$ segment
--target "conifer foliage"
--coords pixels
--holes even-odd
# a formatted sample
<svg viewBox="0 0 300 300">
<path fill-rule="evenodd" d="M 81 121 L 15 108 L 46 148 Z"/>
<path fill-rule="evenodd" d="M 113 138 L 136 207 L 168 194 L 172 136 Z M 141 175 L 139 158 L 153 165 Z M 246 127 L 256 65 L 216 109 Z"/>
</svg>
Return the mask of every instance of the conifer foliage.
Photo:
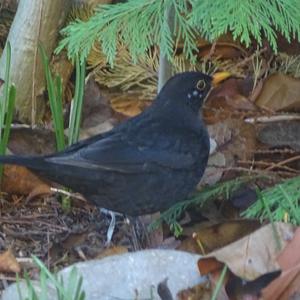
<svg viewBox="0 0 300 300">
<path fill-rule="evenodd" d="M 249 46 L 254 38 L 261 46 L 263 38 L 267 39 L 274 51 L 278 50 L 276 39 L 278 31 L 288 40 L 300 37 L 300 0 L 294 0 L 188 0 L 129 0 L 125 3 L 101 5 L 95 10 L 95 14 L 87 21 L 76 20 L 62 30 L 63 38 L 57 51 L 66 47 L 70 57 L 75 58 L 78 54 L 83 59 L 87 57 L 95 41 L 99 41 L 109 63 L 113 65 L 119 43 L 125 45 L 128 49 L 133 61 L 137 61 L 138 57 L 142 57 L 153 45 L 158 45 L 162 53 L 171 61 L 175 48 L 179 41 L 184 45 L 183 51 L 186 58 L 192 61 L 195 60 L 197 36 L 201 36 L 210 41 L 214 41 L 224 33 L 231 32 L 234 38 L 239 40 Z M 170 23 L 167 21 L 166 14 L 171 8 L 174 20 L 174 26 L 170 27 Z"/>
</svg>

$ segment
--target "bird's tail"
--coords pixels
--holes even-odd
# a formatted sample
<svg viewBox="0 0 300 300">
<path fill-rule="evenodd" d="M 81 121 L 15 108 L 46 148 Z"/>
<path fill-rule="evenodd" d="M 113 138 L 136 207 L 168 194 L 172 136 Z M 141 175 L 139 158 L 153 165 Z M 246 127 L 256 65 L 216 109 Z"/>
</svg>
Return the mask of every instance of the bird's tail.
<svg viewBox="0 0 300 300">
<path fill-rule="evenodd" d="M 22 166 L 27 167 L 34 170 L 42 170 L 47 167 L 47 164 L 45 160 L 41 155 L 41 157 L 37 156 L 23 156 L 11 155 L 7 155 L 5 156 L 0 156 L 0 164 L 11 164 L 18 165 Z"/>
</svg>

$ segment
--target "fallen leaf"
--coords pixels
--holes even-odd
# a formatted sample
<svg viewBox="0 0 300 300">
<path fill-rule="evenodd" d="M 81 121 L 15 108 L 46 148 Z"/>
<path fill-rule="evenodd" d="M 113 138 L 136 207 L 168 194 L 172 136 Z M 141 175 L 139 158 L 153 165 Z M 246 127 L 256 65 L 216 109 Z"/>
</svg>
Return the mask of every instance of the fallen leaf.
<svg viewBox="0 0 300 300">
<path fill-rule="evenodd" d="M 12 128 L 8 145 L 9 150 L 13 153 L 17 155 L 35 155 L 50 154 L 56 152 L 56 147 L 55 136 L 54 132 L 46 129 L 34 128 L 35 129 L 29 128 Z"/>
<path fill-rule="evenodd" d="M 230 269 L 227 269 L 225 277 L 223 282 L 222 289 L 222 297 L 226 297 L 230 299 L 245 299 L 249 300 L 253 299 L 258 300 L 258 295 L 262 292 L 260 291 L 281 274 L 281 271 L 276 271 L 265 274 L 251 281 L 247 281 L 239 277 L 232 273 Z M 221 273 L 224 267 L 224 263 L 219 262 L 215 257 L 211 257 L 204 259 L 199 259 L 198 263 L 198 267 L 201 275 L 207 275 L 212 285 L 215 286 L 220 279 Z"/>
<path fill-rule="evenodd" d="M 68 236 L 63 242 L 60 242 L 58 246 L 61 248 L 59 249 L 63 248 L 64 250 L 68 250 L 68 251 L 78 246 L 81 246 L 87 238 L 88 234 L 88 232 L 84 232 L 82 233 L 73 233 Z"/>
<path fill-rule="evenodd" d="M 197 55 L 202 58 L 205 56 L 212 54 L 212 56 L 225 59 L 232 59 L 241 57 L 241 56 L 246 53 L 239 47 L 237 45 L 223 42 L 224 43 L 221 42 L 217 43 L 213 52 L 211 53 L 212 44 L 204 45 L 203 47 L 199 48 L 198 49 Z"/>
<path fill-rule="evenodd" d="M 226 167 L 236 166 L 236 160 L 250 160 L 253 156 L 253 152 L 256 147 L 256 132 L 255 127 L 251 124 L 247 123 L 240 119 L 231 119 L 229 118 L 221 122 L 208 126 L 208 130 L 211 137 L 216 141 L 217 145 L 216 151 L 224 154 L 226 163 Z"/>
<path fill-rule="evenodd" d="M 181 300 L 200 300 L 198 299 L 205 300 L 211 300 L 213 290 L 212 289 L 212 288 L 207 285 L 207 283 L 203 284 L 199 284 L 191 288 L 186 289 L 179 292 L 176 299 Z"/>
<path fill-rule="evenodd" d="M 163 244 L 164 240 L 163 233 L 162 224 L 160 224 L 156 229 L 150 230 L 152 231 L 147 230 L 148 226 L 151 224 L 160 217 L 160 213 L 158 211 L 157 213 L 140 216 L 137 218 L 144 228 L 145 240 L 146 238 L 147 244 L 147 248 L 157 248 Z"/>
<path fill-rule="evenodd" d="M 26 198 L 26 202 L 30 202 L 33 199 L 40 196 L 44 195 L 48 195 L 53 194 L 53 192 L 50 186 L 46 183 L 42 183 L 33 188 Z"/>
<path fill-rule="evenodd" d="M 289 55 L 299 55 L 300 53 L 300 44 L 298 39 L 296 38 L 292 38 L 291 40 L 287 40 L 280 32 L 277 32 L 277 37 L 276 37 L 278 48 L 278 52 L 284 52 L 288 54 Z"/>
<path fill-rule="evenodd" d="M 300 80 L 284 74 L 277 73 L 269 76 L 265 83 L 259 96 L 256 101 L 256 105 L 262 108 L 267 109 L 271 111 L 281 111 L 279 110 L 289 111 L 300 110 Z"/>
<path fill-rule="evenodd" d="M 56 74 L 60 76 L 62 80 L 62 86 L 65 87 L 70 80 L 71 77 L 74 70 L 74 65 L 70 59 L 69 59 L 67 54 L 65 51 L 61 51 L 59 54 L 55 55 L 52 56 L 51 65 L 51 70 L 53 74 Z"/>
<path fill-rule="evenodd" d="M 110 100 L 111 96 L 107 90 L 101 89 L 99 85 L 95 80 L 93 76 L 90 76 L 87 82 L 85 87 L 84 104 L 82 114 L 82 128 L 86 129 L 97 126 L 108 121 L 109 121 L 114 125 L 119 122 L 113 117 L 115 113 L 111 107 Z"/>
<path fill-rule="evenodd" d="M 239 41 L 233 38 L 232 33 L 228 32 L 222 35 L 217 39 L 213 50 L 212 48 L 212 44 L 208 41 L 200 37 L 197 38 L 197 47 L 198 49 L 197 54 L 200 59 L 207 55 L 211 55 L 217 57 L 221 57 L 225 59 L 231 59 L 240 57 L 247 56 L 247 51 L 243 44 L 239 43 Z M 184 45 L 180 42 L 176 48 L 176 55 L 182 54 Z"/>
<path fill-rule="evenodd" d="M 26 168 L 21 166 L 13 165 L 4 165 L 4 174 L 1 185 L 1 191 L 11 194 L 15 194 L 28 195 L 29 199 L 30 199 L 39 195 L 51 193 L 50 186 L 44 181 L 31 172 Z"/>
<path fill-rule="evenodd" d="M 249 100 L 251 93 L 253 85 L 253 80 L 249 78 L 243 79 L 230 78 L 223 83 L 219 86 L 213 89 L 208 98 L 205 104 L 203 111 L 204 120 L 209 124 L 217 123 L 228 118 L 231 118 L 234 114 L 238 115 L 240 111 L 252 111 L 252 112 L 257 110 L 256 106 Z"/>
<path fill-rule="evenodd" d="M 99 259 L 101 259 L 105 257 L 121 254 L 126 253 L 128 253 L 128 249 L 126 247 L 122 246 L 113 246 L 105 249 L 94 258 Z"/>
<path fill-rule="evenodd" d="M 217 152 L 210 156 L 209 157 L 208 163 L 203 176 L 197 188 L 200 189 L 202 185 L 212 185 L 217 183 L 222 177 L 226 164 L 226 160 L 224 154 L 220 152 Z"/>
<path fill-rule="evenodd" d="M 255 279 L 251 281 L 245 281 L 244 279 L 234 275 L 231 271 L 226 283 L 225 289 L 230 299 L 245 299 L 249 300 L 253 299 L 258 300 L 262 290 L 264 288 L 278 277 L 281 273 L 281 271 L 275 271 L 264 274 Z"/>
<path fill-rule="evenodd" d="M 207 275 L 210 273 L 215 272 L 220 270 L 224 267 L 224 263 L 219 262 L 218 260 L 212 257 L 208 257 L 207 259 L 199 259 L 198 262 L 198 267 L 201 275 Z"/>
<path fill-rule="evenodd" d="M 260 225 L 259 221 L 247 220 L 236 220 L 232 221 L 229 221 L 200 228 L 193 227 L 193 228 L 184 229 L 184 235 L 189 235 L 190 237 L 182 242 L 182 243 L 178 249 L 201 254 L 203 255 L 225 246 L 247 235 L 257 229 Z"/>
<path fill-rule="evenodd" d="M 237 168 L 239 160 L 250 160 L 253 158 L 253 154 L 256 147 L 256 131 L 254 125 L 247 123 L 241 119 L 233 119 L 229 118 L 223 121 L 208 126 L 209 135 L 216 143 L 216 148 L 214 153 L 209 158 L 208 165 L 202 178 L 198 186 L 199 189 L 204 185 L 212 185 L 218 182 L 222 178 L 224 171 L 236 166 Z"/>
<path fill-rule="evenodd" d="M 282 270 L 281 276 L 271 283 L 267 288 L 263 290 L 263 298 L 266 300 L 276 300 L 278 299 L 283 300 L 294 299 L 293 296 L 300 295 L 300 251 L 299 253 L 300 245 L 300 227 L 298 227 L 295 232 L 293 239 L 289 242 L 285 248 L 279 255 L 277 259 L 279 265 Z"/>
<path fill-rule="evenodd" d="M 210 257 L 215 257 L 218 261 L 226 263 L 231 271 L 236 275 L 249 281 L 254 279 L 266 273 L 278 270 L 280 266 L 277 262 L 276 258 L 279 252 L 273 230 L 272 224 L 268 224 L 245 237 L 218 250 L 212 252 L 203 258 Z M 282 249 L 287 245 L 289 241 L 294 235 L 294 228 L 292 225 L 283 223 L 274 223 L 278 236 Z"/>
<path fill-rule="evenodd" d="M 151 102 L 149 101 L 142 100 L 138 100 L 138 95 L 132 94 L 128 95 L 121 95 L 112 99 L 111 101 L 111 105 L 113 109 L 117 112 L 122 114 L 128 117 L 132 117 L 137 115 L 141 113 L 145 108 L 149 106 Z"/>
<path fill-rule="evenodd" d="M 10 250 L 8 250 L 0 254 L 0 272 L 10 272 L 17 273 L 21 272 L 21 268 L 15 257 Z"/>
<path fill-rule="evenodd" d="M 217 287 L 219 284 L 221 274 L 224 267 L 223 265 L 222 269 L 219 270 L 211 273 L 208 277 L 210 282 L 212 291 L 214 291 Z M 218 300 L 230 300 L 225 289 L 225 285 L 228 280 L 228 276 L 229 274 L 228 269 L 227 271 L 222 282 L 221 288 L 219 290 L 217 297 Z"/>
</svg>

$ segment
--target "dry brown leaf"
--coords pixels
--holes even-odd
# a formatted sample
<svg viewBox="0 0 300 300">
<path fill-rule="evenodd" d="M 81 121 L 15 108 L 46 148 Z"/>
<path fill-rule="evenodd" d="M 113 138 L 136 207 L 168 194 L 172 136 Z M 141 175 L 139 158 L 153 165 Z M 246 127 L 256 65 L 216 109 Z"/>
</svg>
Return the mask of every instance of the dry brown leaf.
<svg viewBox="0 0 300 300">
<path fill-rule="evenodd" d="M 126 247 L 122 246 L 113 246 L 109 248 L 107 248 L 100 253 L 94 258 L 99 259 L 109 256 L 111 256 L 126 253 L 128 252 L 128 249 Z"/>
<path fill-rule="evenodd" d="M 210 55 L 217 57 L 221 57 L 224 59 L 232 59 L 237 58 L 243 56 L 247 56 L 247 51 L 243 45 L 233 38 L 232 34 L 229 32 L 222 35 L 217 39 L 213 50 L 212 48 L 212 44 L 206 40 L 200 37 L 197 38 L 197 47 L 198 49 L 197 54 L 199 58 L 203 58 L 203 56 Z M 181 54 L 184 46 L 182 43 L 179 43 L 176 50 L 176 54 Z"/>
<path fill-rule="evenodd" d="M 49 258 L 50 256 L 52 261 L 57 261 L 61 259 L 67 252 L 69 253 L 76 252 L 76 255 L 80 255 L 82 257 L 81 258 L 85 259 L 84 254 L 82 255 L 80 250 L 81 248 L 86 246 L 88 238 L 89 232 L 84 232 L 80 233 L 71 233 L 65 240 L 58 242 L 53 242 L 49 250 Z M 73 258 L 71 254 L 70 256 L 70 260 L 74 259 Z"/>
<path fill-rule="evenodd" d="M 256 145 L 256 134 L 255 127 L 251 124 L 247 123 L 240 119 L 233 119 L 229 118 L 224 121 L 208 126 L 208 130 L 211 137 L 216 141 L 217 145 L 217 151 L 220 151 L 225 157 L 226 167 L 231 167 L 236 165 L 236 160 L 248 160 L 252 158 Z"/>
<path fill-rule="evenodd" d="M 240 111 L 256 111 L 257 109 L 255 105 L 249 100 L 253 85 L 253 80 L 248 78 L 242 79 L 231 78 L 225 81 L 224 83 L 212 90 L 206 102 L 203 113 L 205 121 L 209 124 L 214 124 L 219 122 L 230 117 L 235 113 L 237 113 Z"/>
<path fill-rule="evenodd" d="M 117 112 L 129 117 L 132 117 L 142 112 L 142 111 L 152 102 L 143 100 L 138 100 L 138 95 L 133 94 L 129 96 L 125 95 L 116 97 L 111 100 L 111 105 L 113 109 Z"/>
<path fill-rule="evenodd" d="M 71 77 L 74 70 L 74 65 L 70 59 L 69 59 L 67 54 L 64 50 L 58 54 L 52 56 L 51 67 L 52 74 L 56 74 L 60 76 L 62 80 L 62 85 L 65 89 L 67 87 L 67 83 L 69 82 Z M 69 101 L 72 99 L 68 98 L 66 100 L 66 95 L 65 93 L 64 101 Z"/>
<path fill-rule="evenodd" d="M 210 273 L 222 270 L 223 266 L 224 268 L 224 263 L 219 262 L 218 260 L 213 257 L 210 257 L 206 259 L 199 259 L 198 262 L 198 268 L 199 270 L 201 275 L 207 275 Z"/>
<path fill-rule="evenodd" d="M 247 280 L 252 280 L 266 273 L 279 269 L 279 265 L 276 260 L 278 253 L 276 241 L 274 236 L 274 232 L 272 228 L 272 224 L 268 224 L 249 235 L 233 243 L 228 245 L 221 249 L 212 252 L 205 257 L 214 257 L 219 261 L 226 263 L 231 271 L 236 275 Z M 294 228 L 292 225 L 283 223 L 274 223 L 282 248 L 283 249 L 294 235 Z"/>
<path fill-rule="evenodd" d="M 262 108 L 267 109 L 273 111 L 278 111 L 282 110 L 289 111 L 300 110 L 300 79 L 296 79 L 292 77 L 288 76 L 284 74 L 274 74 L 269 76 L 263 87 L 261 92 L 259 96 L 256 101 L 256 105 Z"/>
<path fill-rule="evenodd" d="M 157 248 L 163 244 L 164 240 L 162 224 L 155 229 L 150 231 L 149 232 L 146 228 L 151 224 L 160 217 L 160 212 L 157 212 L 157 213 L 145 215 L 138 217 L 139 220 L 145 229 L 145 233 L 147 241 L 147 248 Z"/>
<path fill-rule="evenodd" d="M 111 96 L 107 90 L 101 89 L 99 85 L 95 80 L 93 76 L 90 76 L 86 84 L 85 88 L 84 103 L 82 115 L 82 128 L 87 129 L 93 127 L 98 126 L 103 123 L 109 121 L 113 124 L 116 124 L 117 122 L 114 118 L 114 112 L 112 108 L 109 100 Z"/>
<path fill-rule="evenodd" d="M 182 291 L 179 295 L 180 295 L 179 299 L 184 299 L 188 300 L 193 299 L 211 299 L 213 293 L 220 278 L 221 273 L 224 266 L 224 264 L 218 261 L 214 258 L 208 258 L 203 260 L 201 259 L 198 260 L 198 267 L 201 275 L 207 275 L 210 283 L 210 285 L 205 284 L 205 286 L 199 285 L 193 288 Z M 228 279 L 228 272 L 227 272 L 224 279 L 220 290 L 217 299 L 220 300 L 229 300 L 229 299 L 225 290 L 225 285 Z"/>
<path fill-rule="evenodd" d="M 276 278 L 280 275 L 281 271 L 277 271 L 268 273 L 263 275 L 252 281 L 246 281 L 242 278 L 240 278 L 231 272 L 230 269 L 227 269 L 223 282 L 222 288 L 222 292 L 221 297 L 226 297 L 232 300 L 244 300 L 258 300 L 258 295 L 262 292 L 260 291 Z M 198 263 L 198 267 L 201 275 L 208 275 L 211 284 L 214 286 L 216 285 L 220 278 L 221 273 L 225 265 L 213 257 L 210 257 L 205 259 L 199 259 Z"/>
<path fill-rule="evenodd" d="M 300 53 L 300 44 L 298 39 L 296 38 L 290 39 L 292 40 L 288 40 L 279 32 L 277 32 L 277 38 L 276 36 L 278 47 L 278 52 L 283 52 L 288 54 L 289 55 L 299 55 Z"/>
<path fill-rule="evenodd" d="M 203 283 L 188 289 L 180 291 L 177 295 L 177 298 L 175 299 L 182 300 L 200 300 L 198 299 L 205 300 L 211 300 L 213 289 L 207 285 L 207 283 Z"/>
<path fill-rule="evenodd" d="M 63 242 L 60 242 L 58 246 L 60 247 L 60 249 L 62 248 L 68 251 L 82 245 L 88 238 L 88 232 L 84 232 L 82 233 L 77 233 L 79 234 L 74 233 L 70 234 Z"/>
<path fill-rule="evenodd" d="M 233 221 L 228 221 L 224 223 L 217 224 L 206 227 L 200 228 L 193 228 L 193 232 L 189 229 L 184 232 L 184 234 L 194 235 L 193 236 L 183 241 L 179 248 L 181 250 L 203 254 L 205 254 L 229 244 L 247 235 L 255 230 L 260 226 L 259 222 L 250 220 L 237 220 Z M 205 253 L 202 252 L 203 249 Z M 195 232 L 195 234 L 192 233 Z"/>
<path fill-rule="evenodd" d="M 208 44 L 200 48 L 197 54 L 199 58 L 203 58 L 203 57 L 211 54 L 215 57 L 226 59 L 232 59 L 241 57 L 244 52 L 241 48 L 234 44 L 228 43 L 218 43 L 215 48 L 212 54 L 212 52 L 211 53 L 212 45 Z"/>
<path fill-rule="evenodd" d="M 203 176 L 201 179 L 200 184 L 198 188 L 200 189 L 202 185 L 212 185 L 217 183 L 222 178 L 224 167 L 225 169 L 226 164 L 226 160 L 224 154 L 220 152 L 218 152 L 211 155 L 209 157 L 208 163 Z"/>
<path fill-rule="evenodd" d="M 294 237 L 280 254 L 277 260 L 279 265 L 283 272 L 280 277 L 273 281 L 268 287 L 263 290 L 263 298 L 266 300 L 278 300 L 276 299 L 284 300 L 293 299 L 293 296 L 297 294 L 300 295 L 300 238 L 300 228 L 299 226 L 295 232 Z"/>
<path fill-rule="evenodd" d="M 256 134 L 255 127 L 251 124 L 245 122 L 241 119 L 233 119 L 229 118 L 224 121 L 207 126 L 211 138 L 215 140 L 217 145 L 216 149 L 216 153 L 210 156 L 207 168 L 199 184 L 199 188 L 204 184 L 212 185 L 218 182 L 222 178 L 224 171 L 232 167 L 236 167 L 239 160 L 251 160 L 256 146 Z"/>
<path fill-rule="evenodd" d="M 80 139 L 82 139 L 90 137 L 110 130 L 119 123 L 118 117 L 116 112 L 112 108 L 110 102 L 111 94 L 106 90 L 100 88 L 98 83 L 95 80 L 93 76 L 90 76 L 86 84 L 85 89 L 84 103 L 82 119 L 82 127 L 80 131 Z"/>
<path fill-rule="evenodd" d="M 12 128 L 9 141 L 8 147 L 10 151 L 17 155 L 35 155 L 50 154 L 56 152 L 56 147 L 55 136 L 54 132 L 46 129 L 34 128 L 35 129 L 29 128 Z"/>
<path fill-rule="evenodd" d="M 11 194 L 16 194 L 29 195 L 29 198 L 32 198 L 42 194 L 46 194 L 51 193 L 49 185 L 44 181 L 35 175 L 26 168 L 21 166 L 11 165 L 5 165 L 4 170 L 4 174 L 2 183 L 1 187 L 2 191 Z"/>
<path fill-rule="evenodd" d="M 10 250 L 8 250 L 3 253 L 0 254 L 0 272 L 10 272 L 17 273 L 21 272 L 21 268 L 19 263 L 18 262 L 15 257 Z"/>
</svg>

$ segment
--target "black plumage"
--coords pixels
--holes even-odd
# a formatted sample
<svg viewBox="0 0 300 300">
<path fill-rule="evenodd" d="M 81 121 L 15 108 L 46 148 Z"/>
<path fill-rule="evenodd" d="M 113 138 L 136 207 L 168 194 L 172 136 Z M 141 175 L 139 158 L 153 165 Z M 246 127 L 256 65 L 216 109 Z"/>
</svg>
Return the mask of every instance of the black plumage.
<svg viewBox="0 0 300 300">
<path fill-rule="evenodd" d="M 0 156 L 0 162 L 25 166 L 46 178 L 70 188 L 74 191 L 81 193 L 89 200 L 98 206 L 133 216 L 165 210 L 177 202 L 187 198 L 201 178 L 206 167 L 209 154 L 209 136 L 199 110 L 211 88 L 212 77 L 198 72 L 185 72 L 174 76 L 167 82 L 150 107 L 139 115 L 124 122 L 110 131 L 79 142 L 61 152 L 40 157 Z"/>
</svg>

